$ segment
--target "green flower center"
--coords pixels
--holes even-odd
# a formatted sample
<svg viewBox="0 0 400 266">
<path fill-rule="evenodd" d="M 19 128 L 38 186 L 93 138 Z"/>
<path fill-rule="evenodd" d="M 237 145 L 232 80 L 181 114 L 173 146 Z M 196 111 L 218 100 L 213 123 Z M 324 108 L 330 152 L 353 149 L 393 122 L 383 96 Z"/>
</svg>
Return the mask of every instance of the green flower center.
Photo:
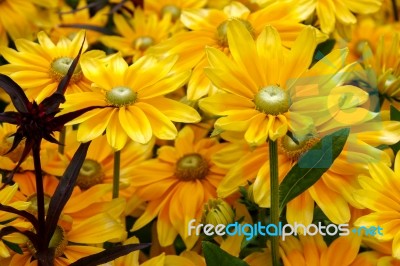
<svg viewBox="0 0 400 266">
<path fill-rule="evenodd" d="M 26 199 L 31 203 L 31 204 L 28 209 L 28 211 L 34 215 L 37 215 L 38 213 L 37 196 L 37 194 L 35 193 L 31 195 Z M 45 214 L 47 214 L 47 213 L 51 199 L 51 198 L 49 195 L 45 194 L 44 196 L 44 200 Z"/>
<path fill-rule="evenodd" d="M 109 91 L 107 91 L 106 95 L 106 99 L 108 103 L 116 107 L 128 106 L 136 102 L 137 97 L 137 93 L 132 90 L 131 88 L 123 86 L 118 86 L 113 88 Z"/>
<path fill-rule="evenodd" d="M 284 113 L 288 111 L 290 106 L 290 99 L 288 93 L 280 87 L 276 85 L 270 85 L 259 90 L 259 91 L 255 96 L 254 101 L 256 109 L 267 114 L 276 115 Z"/>
<path fill-rule="evenodd" d="M 137 50 L 144 51 L 146 50 L 151 46 L 155 44 L 155 42 L 153 38 L 149 36 L 143 36 L 136 38 L 133 43 L 133 45 Z"/>
<path fill-rule="evenodd" d="M 55 249 L 54 257 L 59 257 L 63 255 L 64 251 L 68 244 L 68 242 L 65 230 L 60 226 L 58 224 L 51 239 L 49 243 L 49 248 L 51 248 Z M 35 258 L 36 256 L 37 251 L 33 245 L 29 240 L 27 244 L 28 249 Z"/>
<path fill-rule="evenodd" d="M 318 137 L 314 136 L 308 136 L 302 139 L 298 139 L 298 144 L 292 140 L 293 139 L 286 135 L 280 140 L 279 146 L 280 150 L 290 158 L 294 160 L 298 160 L 299 157 L 310 149 L 317 143 L 318 143 L 320 139 Z"/>
<path fill-rule="evenodd" d="M 165 5 L 161 10 L 161 16 L 163 16 L 167 14 L 171 14 L 171 18 L 173 22 L 180 18 L 181 13 L 181 9 L 175 5 Z"/>
<path fill-rule="evenodd" d="M 77 180 L 76 184 L 82 189 L 87 189 L 93 186 L 102 182 L 104 177 L 104 173 L 102 167 L 97 161 L 90 159 L 85 159 L 85 160 L 80 170 Z"/>
<path fill-rule="evenodd" d="M 229 20 L 230 21 L 234 19 L 240 21 L 248 30 L 252 35 L 253 37 L 255 36 L 253 27 L 252 26 L 248 21 L 238 18 L 232 18 L 228 20 L 226 20 L 220 24 L 217 28 L 217 37 L 219 44 L 223 47 L 228 47 L 228 41 L 227 34 Z"/>
<path fill-rule="evenodd" d="M 205 178 L 208 172 L 209 168 L 207 161 L 200 154 L 194 153 L 192 154 L 188 154 L 179 159 L 176 165 L 176 170 L 175 174 L 180 180 L 185 181 L 191 181 L 199 179 L 199 180 Z"/>
<path fill-rule="evenodd" d="M 61 58 L 54 59 L 51 65 L 49 74 L 51 78 L 55 81 L 61 81 L 68 72 L 69 68 L 70 68 L 73 61 L 73 59 L 68 57 L 59 57 Z M 83 76 L 79 63 L 74 70 L 73 74 L 71 78 L 70 82 L 75 83 L 82 79 Z"/>
</svg>

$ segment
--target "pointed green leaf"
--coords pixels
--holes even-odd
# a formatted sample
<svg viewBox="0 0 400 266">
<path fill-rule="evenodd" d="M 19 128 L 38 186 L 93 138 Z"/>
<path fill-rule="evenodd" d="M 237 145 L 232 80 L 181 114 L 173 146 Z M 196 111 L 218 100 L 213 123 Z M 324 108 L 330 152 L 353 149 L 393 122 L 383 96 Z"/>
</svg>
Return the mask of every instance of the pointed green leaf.
<svg viewBox="0 0 400 266">
<path fill-rule="evenodd" d="M 3 239 L 4 240 L 2 240 L 5 245 L 13 251 L 19 254 L 23 254 L 23 252 L 21 248 L 18 244 L 7 241 Z"/>
<path fill-rule="evenodd" d="M 398 110 L 392 105 L 390 108 L 390 119 L 393 121 L 400 121 L 400 110 Z M 391 147 L 396 155 L 399 150 L 400 150 L 400 142 L 397 143 L 391 146 Z"/>
<path fill-rule="evenodd" d="M 322 139 L 300 158 L 297 164 L 293 166 L 280 185 L 280 210 L 281 212 L 288 202 L 305 191 L 319 180 L 319 179 L 329 168 L 337 157 L 341 152 L 345 144 L 350 131 L 349 129 L 345 128 L 326 136 Z"/>
<path fill-rule="evenodd" d="M 225 265 L 234 266 L 248 266 L 248 264 L 240 259 L 231 255 L 216 245 L 210 242 L 204 241 L 203 240 L 202 245 L 203 251 L 207 266 L 221 266 Z"/>
<path fill-rule="evenodd" d="M 103 251 L 96 254 L 91 255 L 87 257 L 82 258 L 71 264 L 69 265 L 72 266 L 94 266 L 106 263 L 114 260 L 118 258 L 119 257 L 129 254 L 131 252 L 138 250 L 143 249 L 151 245 L 148 243 L 143 243 L 141 244 L 130 244 L 121 246 L 117 246 L 109 248 Z"/>
</svg>

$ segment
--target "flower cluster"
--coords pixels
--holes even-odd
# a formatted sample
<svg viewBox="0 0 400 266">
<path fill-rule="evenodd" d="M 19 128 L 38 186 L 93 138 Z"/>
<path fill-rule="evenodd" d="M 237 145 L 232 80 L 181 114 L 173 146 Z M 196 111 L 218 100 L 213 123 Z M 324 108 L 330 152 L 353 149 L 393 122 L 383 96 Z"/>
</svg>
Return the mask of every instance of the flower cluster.
<svg viewBox="0 0 400 266">
<path fill-rule="evenodd" d="M 139 1 L 117 0 L 100 1 L 82 0 L 0 0 L 0 214 L 0 265 L 158 265 L 286 265 L 400 265 L 400 2 L 394 0 L 235 0 L 147 0 Z M 349 234 L 306 234 L 304 227 L 281 239 L 277 231 L 268 235 L 254 234 L 250 240 L 242 234 L 210 234 L 204 224 L 218 228 L 229 224 L 275 226 L 284 224 L 321 225 L 345 225 Z M 382 234 L 371 233 L 367 228 L 382 228 Z"/>
</svg>

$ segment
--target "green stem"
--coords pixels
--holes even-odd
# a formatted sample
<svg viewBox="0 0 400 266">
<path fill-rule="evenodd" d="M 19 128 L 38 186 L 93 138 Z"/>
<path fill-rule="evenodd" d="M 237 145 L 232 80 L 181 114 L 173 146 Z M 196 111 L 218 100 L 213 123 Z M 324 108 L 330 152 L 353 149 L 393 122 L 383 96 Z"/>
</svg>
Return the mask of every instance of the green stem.
<svg viewBox="0 0 400 266">
<path fill-rule="evenodd" d="M 66 129 L 64 126 L 60 132 L 59 139 L 60 146 L 59 144 L 58 148 L 58 152 L 61 154 L 64 154 L 64 150 L 66 135 Z"/>
<path fill-rule="evenodd" d="M 113 181 L 113 188 L 112 197 L 114 198 L 118 198 L 119 196 L 119 192 L 120 174 L 120 158 L 121 156 L 120 151 L 116 151 L 114 154 L 114 162 Z"/>
<path fill-rule="evenodd" d="M 270 170 L 270 178 L 271 200 L 270 214 L 271 220 L 271 224 L 275 224 L 277 229 L 279 224 L 279 182 L 278 165 L 278 161 L 277 142 L 269 140 L 269 148 Z M 277 266 L 280 265 L 279 254 L 279 236 L 271 236 L 271 247 L 272 260 L 273 266 Z"/>
<path fill-rule="evenodd" d="M 399 17 L 397 5 L 397 1 L 396 3 L 397 0 L 392 0 L 392 5 L 394 17 L 395 21 L 399 21 Z"/>
</svg>

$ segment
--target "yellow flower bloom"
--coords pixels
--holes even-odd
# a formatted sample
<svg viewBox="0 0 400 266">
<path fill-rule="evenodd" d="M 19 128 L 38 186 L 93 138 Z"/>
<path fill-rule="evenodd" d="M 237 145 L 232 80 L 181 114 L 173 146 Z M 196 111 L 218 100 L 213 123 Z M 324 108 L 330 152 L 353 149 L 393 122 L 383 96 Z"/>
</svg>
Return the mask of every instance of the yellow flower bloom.
<svg viewBox="0 0 400 266">
<path fill-rule="evenodd" d="M 168 99 L 164 95 L 175 90 L 185 84 L 191 71 L 177 72 L 173 69 L 176 59 L 171 57 L 159 61 L 151 57 L 143 57 L 129 66 L 119 54 L 114 54 L 106 63 L 98 59 L 85 58 L 81 63 L 83 73 L 93 82 L 91 91 L 67 95 L 65 103 L 61 105 L 61 114 L 70 112 L 90 106 L 98 106 L 102 108 L 90 111 L 67 124 L 71 125 L 80 123 L 77 134 L 78 141 L 86 142 L 101 136 L 105 130 L 108 142 L 114 149 L 119 150 L 125 146 L 129 138 L 143 144 L 149 142 L 153 135 L 161 139 L 174 139 L 177 134 L 177 129 L 171 121 L 191 123 L 200 121 L 200 116 L 194 109 L 184 104 Z"/>
<path fill-rule="evenodd" d="M 122 36 L 101 36 L 100 41 L 105 45 L 115 49 L 122 53 L 123 56 L 133 56 L 133 61 L 135 61 L 139 58 L 144 55 L 148 48 L 168 38 L 170 34 L 172 25 L 170 18 L 166 16 L 159 20 L 157 14 L 152 12 L 150 13 L 145 13 L 139 8 L 135 10 L 134 17 L 127 19 L 123 16 L 119 14 L 114 14 L 113 17 L 117 32 Z"/>
<path fill-rule="evenodd" d="M 2 15 L 0 18 L 0 46 L 7 46 L 8 44 L 7 33 L 13 41 L 19 38 L 26 38 L 32 40 L 36 33 L 37 28 L 34 23 L 35 18 L 37 15 L 37 7 L 33 4 L 41 1 L 33 0 L 5 0 L 0 2 L 0 11 Z M 49 1 L 45 0 L 50 4 L 56 1 Z"/>
<path fill-rule="evenodd" d="M 208 46 L 214 47 L 229 54 L 227 38 L 227 25 L 230 20 L 234 19 L 239 21 L 245 25 L 247 29 L 251 31 L 252 36 L 258 36 L 266 25 L 272 25 L 277 29 L 281 37 L 283 44 L 290 47 L 297 36 L 306 26 L 300 22 L 304 19 L 295 7 L 294 9 L 294 3 L 289 1 L 278 1 L 254 13 L 242 4 L 238 2 L 233 2 L 222 10 L 212 9 L 196 9 L 188 11 L 183 11 L 181 19 L 184 25 L 191 30 L 174 36 L 167 41 L 151 49 L 151 53 L 179 54 L 179 59 L 178 64 L 188 68 L 194 68 L 191 78 L 188 84 L 187 98 L 190 100 L 197 100 L 206 95 L 215 93 L 215 89 L 210 82 L 205 76 L 203 69 L 208 66 L 205 49 Z M 324 35 L 319 40 L 325 39 Z"/>
<path fill-rule="evenodd" d="M 54 41 L 59 39 L 63 36 L 69 36 L 71 40 L 72 38 L 79 30 L 78 28 L 68 27 L 68 25 L 75 24 L 87 25 L 100 27 L 104 27 L 107 21 L 108 17 L 109 7 L 102 8 L 102 9 L 96 12 L 94 16 L 90 16 L 89 8 L 83 8 L 87 6 L 87 0 L 80 0 L 75 10 L 71 10 L 73 9 L 65 3 L 63 5 L 60 9 L 61 12 L 70 12 L 68 13 L 61 14 L 59 20 L 56 25 L 54 25 L 50 31 L 50 36 Z M 101 35 L 100 32 L 88 29 L 86 31 L 86 38 L 89 44 L 96 43 Z"/>
<path fill-rule="evenodd" d="M 194 140 L 194 131 L 189 127 L 185 127 L 179 133 L 175 141 L 175 146 L 163 146 L 158 151 L 158 158 L 147 161 L 131 169 L 132 181 L 133 185 L 137 187 L 136 193 L 139 197 L 148 202 L 147 208 L 144 213 L 135 223 L 132 230 L 138 230 L 147 224 L 158 215 L 157 228 L 157 232 L 161 246 L 166 246 L 171 245 L 178 234 L 181 236 L 185 243 L 187 249 L 191 249 L 199 237 L 193 234 L 189 235 L 187 225 L 191 219 L 195 219 L 199 222 L 201 218 L 203 206 L 209 199 L 216 197 L 216 188 L 226 172 L 226 169 L 218 167 L 213 155 L 227 145 L 225 144 L 219 144 L 217 140 L 212 138 L 205 138 L 198 141 Z"/>
<path fill-rule="evenodd" d="M 373 53 L 371 49 L 368 45 L 365 46 L 363 52 L 363 65 L 369 75 L 369 79 L 371 79 L 372 87 L 377 88 L 381 97 L 386 100 L 383 105 L 382 109 L 388 109 L 391 103 L 398 107 L 400 106 L 400 61 L 399 57 L 400 43 L 400 33 L 397 32 L 392 35 L 393 37 L 390 43 L 385 40 L 384 36 L 381 36 L 377 45 L 376 51 Z"/>
<path fill-rule="evenodd" d="M 14 197 L 17 192 L 18 188 L 18 183 L 11 186 L 7 186 L 0 191 L 0 204 L 12 207 L 22 211 L 22 210 L 26 210 L 30 207 L 30 203 L 22 201 L 15 201 Z M 19 229 L 23 230 L 27 230 L 30 226 L 28 222 L 24 222 L 18 219 L 16 219 L 18 216 L 14 214 L 6 212 L 0 211 L 0 229 L 9 226 L 13 226 Z M 5 258 L 10 257 L 11 253 L 2 240 L 8 241 L 12 243 L 18 244 L 22 244 L 26 242 L 28 238 L 18 233 L 13 233 L 2 237 L 0 241 L 0 258 Z"/>
<path fill-rule="evenodd" d="M 144 9 L 147 11 L 151 11 L 157 13 L 161 18 L 168 13 L 174 21 L 179 19 L 181 15 L 182 11 L 193 9 L 201 8 L 205 6 L 207 0 L 146 0 L 144 3 Z"/>
<path fill-rule="evenodd" d="M 278 32 L 272 27 L 266 27 L 255 42 L 250 33 L 240 21 L 232 20 L 228 27 L 228 37 L 230 49 L 233 59 L 229 59 L 226 55 L 214 48 L 208 48 L 207 51 L 210 67 L 205 69 L 206 74 L 215 85 L 227 93 L 219 93 L 199 101 L 200 108 L 215 115 L 222 116 L 215 122 L 215 128 L 239 132 L 246 132 L 244 136 L 247 142 L 253 145 L 258 145 L 269 139 L 274 140 L 285 135 L 289 131 L 300 137 L 314 131 L 314 122 L 312 117 L 316 117 L 315 111 L 318 110 L 318 124 L 330 120 L 334 116 L 338 116 L 340 107 L 336 103 L 343 91 L 356 89 L 350 86 L 340 87 L 333 93 L 332 89 L 337 85 L 331 78 L 343 67 L 339 61 L 346 56 L 346 51 L 335 51 L 308 70 L 317 43 L 314 29 L 310 27 L 304 29 L 296 40 L 290 53 L 283 49 Z M 315 106 L 315 102 L 320 103 Z"/>
<path fill-rule="evenodd" d="M 306 14 L 312 14 L 316 9 L 316 13 L 318 17 L 321 29 L 323 32 L 328 34 L 333 32 L 335 28 L 335 22 L 337 26 L 340 25 L 349 26 L 356 23 L 357 20 L 355 15 L 352 13 L 365 14 L 370 14 L 378 11 L 382 3 L 382 0 L 366 0 L 362 1 L 354 0 L 344 0 L 340 1 L 328 0 L 304 0 L 300 3 L 305 7 L 307 7 Z"/>
<path fill-rule="evenodd" d="M 368 227 L 374 225 L 383 227 L 383 235 L 376 235 L 375 237 L 380 240 L 387 241 L 393 239 L 392 248 L 392 256 L 400 260 L 400 210 L 400 194 L 399 190 L 400 170 L 400 153 L 397 153 L 393 171 L 387 165 L 380 163 L 375 163 L 369 164 L 371 178 L 366 176 L 360 176 L 359 181 L 362 188 L 361 190 L 356 191 L 354 197 L 361 205 L 371 210 L 372 213 L 359 218 L 355 221 L 355 226 L 364 226 Z"/>
<path fill-rule="evenodd" d="M 5 47 L 0 48 L 0 53 L 10 64 L 0 66 L 0 72 L 9 76 L 25 90 L 28 98 L 41 102 L 45 98 L 55 91 L 60 81 L 66 74 L 73 60 L 78 54 L 80 48 L 84 40 L 85 31 L 79 31 L 73 39 L 62 37 L 55 45 L 51 40 L 44 32 L 39 32 L 37 36 L 39 43 L 32 42 L 25 39 L 19 39 L 15 41 L 16 50 Z M 78 65 L 73 75 L 67 89 L 67 93 L 85 91 L 90 87 L 90 83 L 84 76 Z M 97 51 L 91 51 L 89 56 L 103 56 L 104 53 Z M 87 50 L 87 44 L 85 41 L 83 51 Z"/>
<path fill-rule="evenodd" d="M 360 247 L 361 237 L 355 234 L 351 234 L 347 236 L 342 236 L 333 241 L 328 247 L 319 233 L 314 236 L 306 236 L 300 235 L 298 239 L 293 236 L 289 236 L 285 241 L 280 241 L 281 250 L 280 252 L 285 266 L 290 266 L 294 265 L 298 266 L 315 265 L 327 266 L 346 265 L 353 265 L 351 264 L 356 258 Z"/>
<path fill-rule="evenodd" d="M 78 259 L 103 251 L 103 248 L 94 246 L 120 237 L 120 235 L 124 235 L 125 231 L 118 221 L 117 221 L 107 213 L 99 213 L 77 224 L 73 222 L 71 227 L 67 228 L 59 224 L 56 229 L 55 233 L 53 235 L 50 243 L 51 247 L 55 248 L 55 253 L 54 266 L 60 266 L 69 265 Z M 36 250 L 28 244 L 26 248 L 23 249 L 23 254 L 14 254 L 10 262 L 10 265 L 37 265 L 34 256 Z"/>
</svg>

